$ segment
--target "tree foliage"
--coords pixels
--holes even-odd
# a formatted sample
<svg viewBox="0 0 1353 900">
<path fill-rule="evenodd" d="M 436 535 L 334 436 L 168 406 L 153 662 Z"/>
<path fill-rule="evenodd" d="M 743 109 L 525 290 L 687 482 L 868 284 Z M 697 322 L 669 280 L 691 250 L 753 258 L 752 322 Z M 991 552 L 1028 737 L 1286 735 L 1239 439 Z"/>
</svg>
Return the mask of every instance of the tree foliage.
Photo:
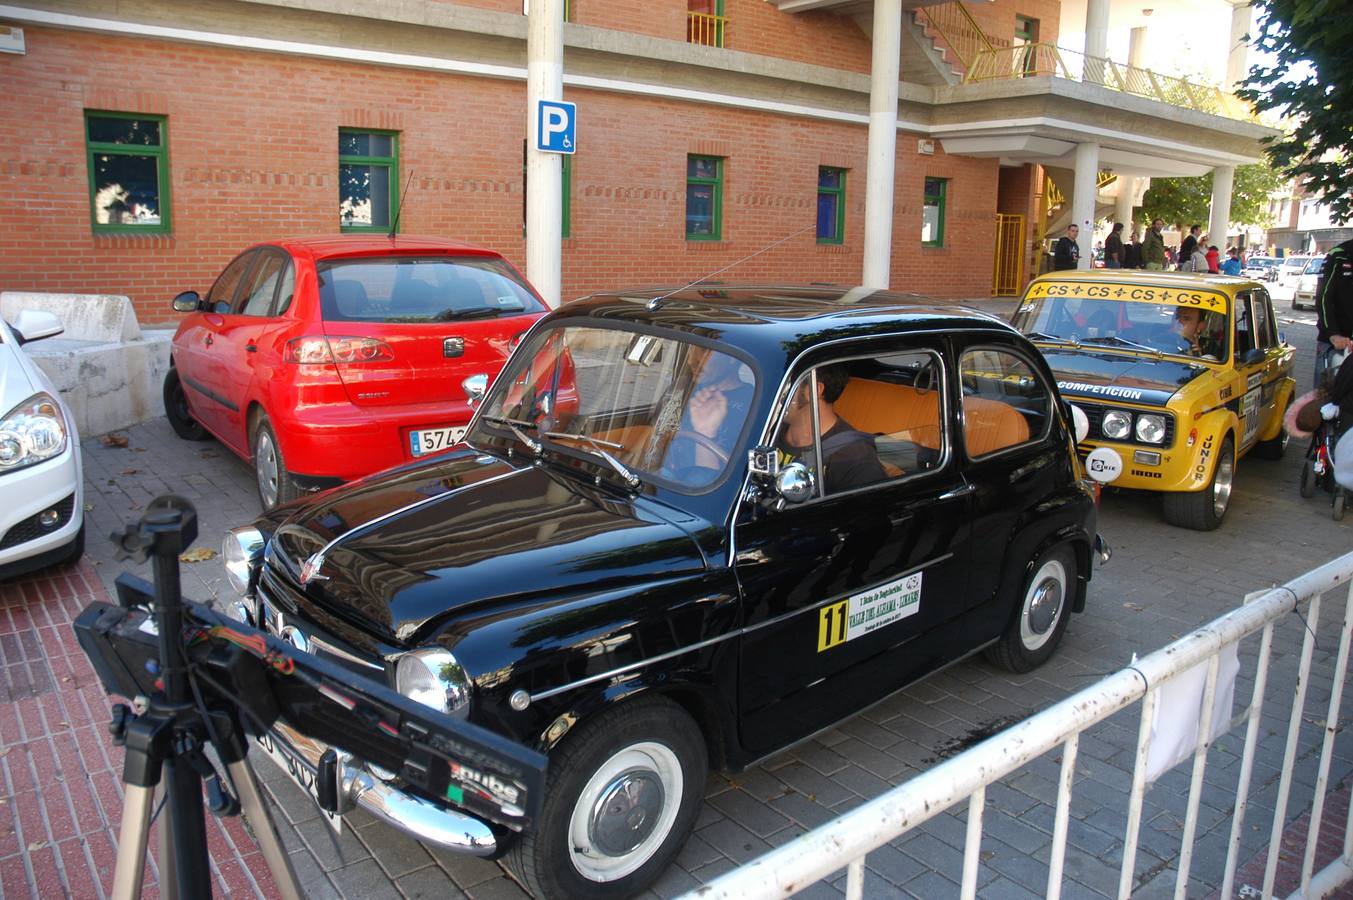
<svg viewBox="0 0 1353 900">
<path fill-rule="evenodd" d="M 1149 222 L 1158 217 L 1168 224 L 1206 224 L 1209 220 L 1213 175 L 1185 178 L 1153 178 L 1150 187 L 1144 194 L 1140 215 L 1142 221 Z M 1267 209 L 1269 195 L 1283 186 L 1283 174 L 1264 163 L 1236 167 L 1228 221 L 1235 224 L 1267 226 L 1271 224 Z"/>
<path fill-rule="evenodd" d="M 1254 104 L 1258 111 L 1282 111 L 1293 125 L 1288 133 L 1269 142 L 1266 151 L 1272 164 L 1305 183 L 1306 189 L 1330 207 L 1332 219 L 1341 223 L 1353 219 L 1353 173 L 1350 169 L 1350 152 L 1353 148 L 1353 19 L 1346 0 L 1254 0 L 1258 26 L 1251 36 L 1251 45 L 1276 57 L 1273 67 L 1254 65 L 1237 95 Z"/>
</svg>

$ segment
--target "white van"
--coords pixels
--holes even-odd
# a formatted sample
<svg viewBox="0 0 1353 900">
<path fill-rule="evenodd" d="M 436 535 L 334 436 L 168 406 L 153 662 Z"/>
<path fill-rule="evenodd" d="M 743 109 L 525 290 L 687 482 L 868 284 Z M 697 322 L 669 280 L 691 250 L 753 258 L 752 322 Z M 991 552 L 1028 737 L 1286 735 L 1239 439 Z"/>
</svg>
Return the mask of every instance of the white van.
<svg viewBox="0 0 1353 900">
<path fill-rule="evenodd" d="M 1298 256 L 1288 256 L 1282 260 L 1278 270 L 1277 285 L 1284 287 L 1294 287 L 1305 268 L 1311 257 L 1304 255 Z"/>
</svg>

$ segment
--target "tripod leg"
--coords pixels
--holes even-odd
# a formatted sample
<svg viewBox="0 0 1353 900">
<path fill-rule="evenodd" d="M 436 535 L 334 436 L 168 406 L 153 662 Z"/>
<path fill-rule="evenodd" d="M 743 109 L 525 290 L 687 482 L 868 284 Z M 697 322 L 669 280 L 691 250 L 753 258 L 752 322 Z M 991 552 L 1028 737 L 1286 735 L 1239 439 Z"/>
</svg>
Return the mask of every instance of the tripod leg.
<svg viewBox="0 0 1353 900">
<path fill-rule="evenodd" d="M 245 758 L 227 765 L 236 790 L 242 811 L 247 817 L 283 900 L 299 900 L 303 897 L 288 855 L 282 844 L 266 803 L 252 769 Z"/>
<path fill-rule="evenodd" d="M 173 822 L 171 807 L 166 803 L 156 818 L 157 840 L 157 860 L 159 875 L 160 892 L 162 900 L 179 900 L 176 862 L 172 844 Z M 167 787 L 162 783 L 157 793 L 162 799 L 167 797 Z"/>
<path fill-rule="evenodd" d="M 112 896 L 114 900 L 139 900 L 142 891 L 144 866 L 155 793 L 154 786 L 139 786 L 127 784 L 125 788 L 124 807 L 120 833 Z"/>
</svg>

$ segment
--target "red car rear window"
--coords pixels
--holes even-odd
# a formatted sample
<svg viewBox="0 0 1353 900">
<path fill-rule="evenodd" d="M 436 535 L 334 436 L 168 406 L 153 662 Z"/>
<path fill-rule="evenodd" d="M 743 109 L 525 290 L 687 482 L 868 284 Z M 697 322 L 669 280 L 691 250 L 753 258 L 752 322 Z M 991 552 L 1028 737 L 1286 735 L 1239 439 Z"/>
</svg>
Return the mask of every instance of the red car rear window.
<svg viewBox="0 0 1353 900">
<path fill-rule="evenodd" d="M 390 323 L 446 321 L 545 311 L 543 305 L 502 260 L 478 257 L 413 257 L 365 258 L 322 262 L 317 265 L 322 315 L 325 321 Z"/>
</svg>

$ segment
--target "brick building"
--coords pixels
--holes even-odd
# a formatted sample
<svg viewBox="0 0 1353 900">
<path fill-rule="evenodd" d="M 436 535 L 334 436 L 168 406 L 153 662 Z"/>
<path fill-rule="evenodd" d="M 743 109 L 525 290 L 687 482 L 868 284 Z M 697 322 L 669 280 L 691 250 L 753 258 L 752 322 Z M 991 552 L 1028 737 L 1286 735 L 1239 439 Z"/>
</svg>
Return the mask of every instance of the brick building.
<svg viewBox="0 0 1353 900">
<path fill-rule="evenodd" d="M 127 294 L 144 324 L 175 321 L 168 300 L 181 289 L 204 290 L 232 255 L 254 240 L 355 229 L 386 230 L 397 210 L 400 233 L 442 235 L 495 247 L 525 266 L 526 19 L 522 1 L 178 0 L 37 0 L 0 8 L 0 104 L 0 180 L 7 198 L 7 227 L 0 231 L 0 290 Z M 873 3 L 840 0 L 570 0 L 564 32 L 564 91 L 578 106 L 579 149 L 564 168 L 562 298 L 618 286 L 685 282 L 785 240 L 730 270 L 727 279 L 858 283 L 863 265 Z M 1039 47 L 1056 47 L 1060 0 L 997 0 L 965 10 L 957 2 L 903 10 L 890 264 L 890 287 L 950 299 L 991 294 L 1000 214 L 1017 217 L 1020 234 L 1001 231 L 1024 278 L 1036 264 L 1047 176 L 1063 171 L 1068 219 L 1076 166 L 1136 175 L 1196 174 L 1258 158 L 1262 127 L 1122 90 L 1107 80 L 1042 65 Z M 1002 77 L 966 82 L 961 77 L 984 58 Z M 1093 192 L 1092 215 L 1113 201 L 1098 186 Z"/>
</svg>

